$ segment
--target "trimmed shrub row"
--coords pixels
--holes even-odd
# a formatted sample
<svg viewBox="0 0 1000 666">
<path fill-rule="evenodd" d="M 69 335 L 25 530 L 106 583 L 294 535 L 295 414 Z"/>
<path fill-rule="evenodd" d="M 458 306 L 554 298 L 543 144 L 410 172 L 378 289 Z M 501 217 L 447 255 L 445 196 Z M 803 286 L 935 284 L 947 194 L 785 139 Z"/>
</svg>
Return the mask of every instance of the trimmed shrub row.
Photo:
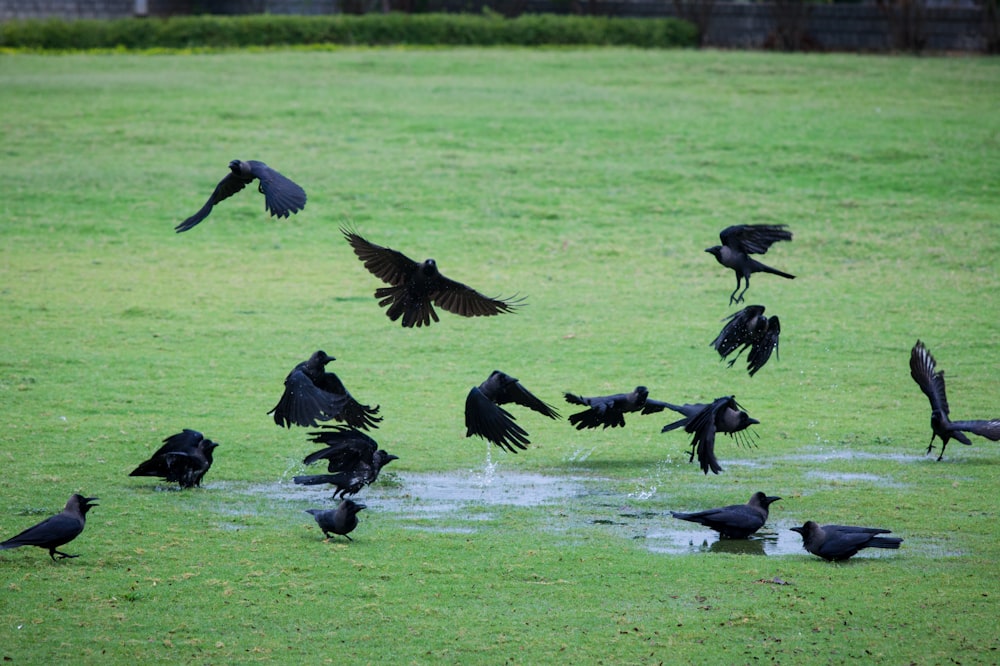
<svg viewBox="0 0 1000 666">
<path fill-rule="evenodd" d="M 48 50 L 111 49 L 120 48 L 135 50 L 163 48 L 172 49 L 325 44 L 354 45 L 515 45 L 528 46 L 551 45 L 617 45 L 650 48 L 695 47 L 696 35 L 692 24 L 672 18 L 617 18 L 549 15 L 525 15 L 512 19 L 486 15 L 450 14 L 393 14 L 311 16 L 259 15 L 231 17 L 213 16 L 104 20 L 34 20 L 0 23 L 0 47 Z"/>
</svg>

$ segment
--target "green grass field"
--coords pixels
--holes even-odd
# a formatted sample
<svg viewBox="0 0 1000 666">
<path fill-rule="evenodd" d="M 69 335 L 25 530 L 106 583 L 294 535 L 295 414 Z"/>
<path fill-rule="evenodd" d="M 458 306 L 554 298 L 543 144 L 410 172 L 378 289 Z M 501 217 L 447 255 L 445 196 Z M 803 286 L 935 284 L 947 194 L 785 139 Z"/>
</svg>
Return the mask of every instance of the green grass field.
<svg viewBox="0 0 1000 666">
<path fill-rule="evenodd" d="M 7 537 L 60 509 L 72 491 L 100 497 L 82 536 L 64 548 L 80 558 L 53 563 L 42 549 L 24 548 L 0 553 L 0 656 L 12 663 L 609 663 L 997 663 L 1000 445 L 977 437 L 972 447 L 951 443 L 942 462 L 924 454 L 930 435 L 928 402 L 908 375 L 909 350 L 921 338 L 946 372 L 953 418 L 1000 417 L 1000 119 L 1000 59 L 902 58 L 631 50 L 357 50 L 162 55 L 0 56 L 0 300 L 3 343 L 0 347 L 0 536 Z M 534 445 L 517 456 L 492 450 L 495 478 L 487 485 L 487 444 L 464 436 L 464 395 L 498 367 L 568 415 L 562 391 L 598 396 L 647 385 L 653 399 L 693 403 L 732 393 L 760 423 L 755 449 L 718 442 L 723 474 L 705 477 L 688 459 L 684 433 L 659 433 L 670 415 L 631 416 L 625 429 L 585 432 L 513 407 Z M 400 457 L 361 498 L 369 505 L 353 538 L 326 543 L 304 509 L 330 504 L 327 492 L 291 484 L 312 446 L 302 429 L 279 430 L 268 415 L 291 367 L 321 347 L 338 358 L 331 367 L 360 401 L 380 405 L 385 419 L 374 438 Z M 425 330 L 391 324 L 371 296 L 380 283 L 357 261 L 337 229 L 344 225 L 419 260 L 433 256 L 445 274 L 491 295 L 526 295 L 520 313 L 476 320 L 449 315 Z M 703 251 L 734 223 L 787 223 L 796 236 L 763 258 L 798 279 L 756 275 L 746 298 L 782 318 L 781 352 L 753 378 L 725 366 L 708 345 L 728 313 L 734 275 Z M 263 160 L 306 187 L 309 205 L 290 220 L 270 220 L 254 187 L 219 205 L 203 224 L 179 236 L 172 227 L 199 208 L 234 158 Z M 779 495 L 766 530 L 782 547 L 765 555 L 707 552 L 715 536 L 667 513 L 745 501 L 756 490 Z M 203 488 L 182 492 L 127 474 L 169 435 L 187 426 L 221 443 Z M 831 565 L 788 543 L 789 528 L 806 520 L 886 526 L 905 539 L 902 548 Z M 441 500 L 461 486 L 472 501 Z"/>
</svg>

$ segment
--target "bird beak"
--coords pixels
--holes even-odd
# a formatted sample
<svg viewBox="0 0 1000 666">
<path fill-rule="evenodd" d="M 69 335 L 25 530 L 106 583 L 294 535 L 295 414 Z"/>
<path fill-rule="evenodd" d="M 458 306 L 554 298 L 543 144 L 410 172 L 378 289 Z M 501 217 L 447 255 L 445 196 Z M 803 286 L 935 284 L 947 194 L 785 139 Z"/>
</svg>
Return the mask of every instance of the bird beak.
<svg viewBox="0 0 1000 666">
<path fill-rule="evenodd" d="M 766 500 L 769 504 L 778 501 L 782 499 L 781 497 L 777 496 L 766 496 Z"/>
<path fill-rule="evenodd" d="M 96 497 L 91 497 L 93 498 L 84 498 L 84 503 L 91 506 L 97 506 L 91 503 L 95 502 L 100 499 Z"/>
<path fill-rule="evenodd" d="M 387 457 L 387 462 L 391 460 L 397 460 L 400 458 L 397 456 L 392 454 L 388 454 Z"/>
<path fill-rule="evenodd" d="M 804 527 L 793 527 L 789 529 L 800 534 L 800 535 L 804 533 Z"/>
<path fill-rule="evenodd" d="M 359 511 L 367 508 L 368 507 L 364 504 L 356 503 L 356 507 Z"/>
<path fill-rule="evenodd" d="M 760 421 L 755 419 L 751 417 L 748 417 L 748 423 L 749 425 L 760 424 Z"/>
</svg>

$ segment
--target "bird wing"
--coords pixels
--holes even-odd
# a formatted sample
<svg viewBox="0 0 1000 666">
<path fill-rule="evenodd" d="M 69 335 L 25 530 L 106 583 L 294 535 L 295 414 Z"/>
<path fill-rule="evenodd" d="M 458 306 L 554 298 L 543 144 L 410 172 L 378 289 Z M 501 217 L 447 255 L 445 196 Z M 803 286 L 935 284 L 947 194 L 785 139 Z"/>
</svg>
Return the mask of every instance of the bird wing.
<svg viewBox="0 0 1000 666">
<path fill-rule="evenodd" d="M 792 240 L 792 234 L 787 229 L 787 225 L 780 224 L 778 225 L 733 225 L 720 232 L 720 239 L 723 245 L 743 252 L 747 254 L 765 254 L 770 246 L 776 242 Z"/>
<path fill-rule="evenodd" d="M 929 399 L 932 411 L 940 412 L 947 417 L 949 413 L 949 408 L 946 395 L 944 375 L 943 371 L 936 371 L 936 363 L 934 358 L 919 339 L 911 351 L 910 366 L 911 376 Z"/>
<path fill-rule="evenodd" d="M 772 352 L 777 353 L 779 341 L 780 329 L 780 322 L 777 316 L 773 316 L 768 319 L 767 330 L 753 344 L 747 358 L 749 375 L 752 376 L 768 361 Z"/>
<path fill-rule="evenodd" d="M 175 231 L 179 233 L 186 231 L 195 226 L 207 217 L 215 205 L 244 189 L 251 179 L 239 175 L 230 171 L 217 185 L 210 197 L 199 211 L 175 227 Z"/>
<path fill-rule="evenodd" d="M 728 316 L 723 321 L 729 321 L 711 344 L 718 352 L 724 358 L 741 346 L 751 344 L 753 340 L 753 335 L 748 324 L 756 317 L 762 315 L 765 310 L 764 306 L 752 305 Z"/>
<path fill-rule="evenodd" d="M 527 431 L 515 423 L 514 417 L 491 401 L 478 387 L 473 387 L 467 397 L 465 408 L 465 422 L 467 429 L 466 437 L 477 435 L 515 454 L 518 449 L 526 449 L 529 443 Z"/>
<path fill-rule="evenodd" d="M 269 413 L 273 413 L 276 425 L 289 428 L 291 424 L 302 426 L 317 426 L 319 421 L 327 421 L 332 419 L 343 410 L 349 399 L 349 396 L 334 394 L 317 387 L 307 375 L 299 369 L 294 369 L 285 380 L 285 389 L 278 403 Z"/>
<path fill-rule="evenodd" d="M 646 414 L 657 413 L 671 407 L 671 404 L 665 402 L 647 399 L 644 404 L 641 410 L 641 414 Z"/>
<path fill-rule="evenodd" d="M 499 405 L 513 403 L 526 407 L 553 419 L 559 419 L 559 412 L 552 406 L 539 399 L 516 380 L 512 382 L 505 383 L 494 393 L 493 400 Z"/>
<path fill-rule="evenodd" d="M 367 270 L 384 282 L 393 286 L 397 286 L 406 283 L 416 270 L 419 264 L 400 252 L 371 243 L 352 230 L 341 228 L 341 231 Z"/>
<path fill-rule="evenodd" d="M 58 546 L 70 541 L 83 531 L 84 523 L 82 519 L 67 514 L 63 512 L 46 519 L 35 525 L 28 528 L 0 544 L 0 549 L 4 549 L 27 545 L 41 545 L 52 544 Z"/>
<path fill-rule="evenodd" d="M 251 174 L 259 180 L 260 191 L 264 194 L 266 209 L 274 216 L 286 218 L 291 214 L 303 209 L 306 204 L 306 194 L 302 187 L 261 161 L 248 160 Z"/>
<path fill-rule="evenodd" d="M 462 283 L 450 279 L 439 273 L 432 285 L 429 285 L 429 298 L 434 304 L 451 313 L 467 317 L 482 316 L 491 316 L 515 311 L 522 304 L 523 299 L 506 299 L 488 297 Z"/>
<path fill-rule="evenodd" d="M 310 454 L 303 460 L 304 464 L 312 464 L 323 459 L 328 460 L 328 471 L 333 472 L 355 468 L 361 460 L 371 460 L 377 448 L 377 443 L 369 436 L 359 430 L 346 426 L 337 426 L 324 427 L 324 430 L 310 433 L 310 441 L 327 445 L 325 448 Z"/>
<path fill-rule="evenodd" d="M 990 420 L 977 420 L 955 421 L 950 424 L 951 429 L 969 432 L 984 437 L 993 441 L 1000 441 L 1000 419 L 994 419 Z"/>
<path fill-rule="evenodd" d="M 714 453 L 715 436 L 717 431 L 716 416 L 719 410 L 734 402 L 731 397 L 717 399 L 689 418 L 685 430 L 693 435 L 691 443 L 691 460 L 697 455 L 701 469 L 706 475 L 710 469 L 713 473 L 718 474 L 722 469 L 717 460 Z"/>
</svg>

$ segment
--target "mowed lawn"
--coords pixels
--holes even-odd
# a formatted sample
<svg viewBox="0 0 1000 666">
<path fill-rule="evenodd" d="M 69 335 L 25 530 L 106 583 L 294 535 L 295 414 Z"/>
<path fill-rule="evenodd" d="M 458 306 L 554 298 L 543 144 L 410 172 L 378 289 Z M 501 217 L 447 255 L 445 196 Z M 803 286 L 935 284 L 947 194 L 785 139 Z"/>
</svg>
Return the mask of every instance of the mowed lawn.
<svg viewBox="0 0 1000 666">
<path fill-rule="evenodd" d="M 928 456 L 930 404 L 909 376 L 909 349 L 921 338 L 945 370 L 953 418 L 1000 418 L 1000 60 L 601 49 L 344 49 L 140 55 L 0 55 L 0 537 L 5 538 L 59 510 L 73 491 L 100 498 L 82 535 L 63 549 L 81 557 L 54 563 L 35 547 L 0 552 L 0 657 L 12 663 L 727 663 L 997 663 L 1000 445 L 981 438 Z M 330 367 L 361 402 L 380 405 L 384 421 L 370 434 L 400 459 L 358 497 L 368 505 L 351 542 L 323 537 L 304 509 L 333 505 L 328 493 L 291 484 L 313 446 L 302 428 L 280 429 L 269 416 L 288 370 L 320 348 L 338 358 Z M 516 406 L 509 409 L 531 435 L 532 447 L 514 456 L 464 435 L 464 396 L 494 369 L 504 370 L 568 416 L 563 392 L 602 396 L 646 385 L 653 399 L 685 404 L 733 394 L 759 423 L 749 449 L 720 436 L 721 474 L 705 476 L 688 458 L 688 435 L 659 432 L 671 415 L 629 415 L 625 428 L 581 432 Z M 470 320 L 444 312 L 430 328 L 404 329 L 388 320 L 372 295 L 381 283 L 358 262 L 338 230 L 344 226 L 418 260 L 434 257 L 443 273 L 491 296 L 525 296 L 518 313 Z M 781 319 L 781 354 L 750 378 L 742 360 L 730 369 L 708 345 L 722 327 L 735 277 L 704 251 L 728 224 L 787 224 L 795 237 L 760 258 L 797 279 L 756 274 L 745 299 Z M 181 235 L 172 228 L 201 206 L 234 158 L 263 160 L 307 189 L 307 208 L 286 220 L 269 219 L 254 185 L 218 206 L 204 223 Z M 765 555 L 712 551 L 715 533 L 672 519 L 668 513 L 743 502 L 757 489 L 784 499 L 772 506 Z M 182 492 L 128 473 L 168 436 L 191 427 L 220 443 L 203 488 Z M 810 520 L 891 528 L 903 547 L 831 565 L 798 549 L 789 528 Z"/>
</svg>

